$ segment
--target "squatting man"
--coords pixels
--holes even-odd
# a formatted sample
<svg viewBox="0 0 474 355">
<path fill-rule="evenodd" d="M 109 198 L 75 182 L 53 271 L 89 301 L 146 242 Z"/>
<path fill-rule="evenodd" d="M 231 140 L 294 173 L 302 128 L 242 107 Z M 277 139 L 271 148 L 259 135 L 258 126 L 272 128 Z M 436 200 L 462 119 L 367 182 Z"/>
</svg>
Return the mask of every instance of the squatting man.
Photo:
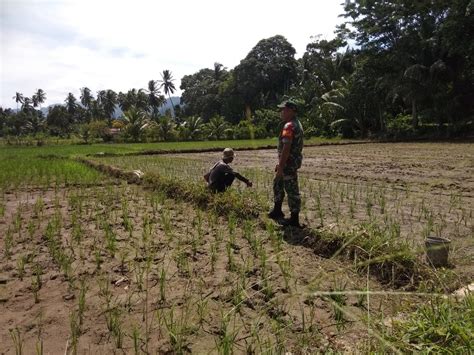
<svg viewBox="0 0 474 355">
<path fill-rule="evenodd" d="M 223 192 L 232 185 L 235 178 L 239 179 L 247 185 L 247 187 L 252 187 L 252 182 L 232 169 L 229 164 L 233 161 L 235 156 L 234 151 L 230 148 L 225 148 L 223 152 L 222 159 L 213 165 L 209 172 L 204 175 L 204 178 L 208 184 L 209 189 L 214 192 Z"/>
</svg>

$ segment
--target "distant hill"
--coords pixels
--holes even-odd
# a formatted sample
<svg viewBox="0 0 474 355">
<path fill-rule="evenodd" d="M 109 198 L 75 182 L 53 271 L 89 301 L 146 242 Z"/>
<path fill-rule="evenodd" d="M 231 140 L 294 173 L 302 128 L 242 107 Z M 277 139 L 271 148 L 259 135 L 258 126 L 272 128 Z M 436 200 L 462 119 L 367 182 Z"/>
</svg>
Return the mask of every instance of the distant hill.
<svg viewBox="0 0 474 355">
<path fill-rule="evenodd" d="M 163 114 L 167 111 L 165 110 L 171 109 L 172 105 L 172 104 L 169 98 L 167 98 L 165 103 L 160 109 L 160 113 Z M 174 105 L 181 105 L 181 98 L 178 96 L 172 96 L 171 98 Z"/>
<path fill-rule="evenodd" d="M 172 105 L 170 100 L 168 97 L 165 102 L 160 108 L 159 110 L 160 114 L 164 115 L 165 114 L 167 110 L 171 110 Z M 117 106 L 114 113 L 114 118 L 118 118 L 122 116 L 123 115 L 123 111 L 121 110 L 119 106 Z M 178 96 L 172 96 L 171 98 L 174 105 L 181 105 L 181 98 Z"/>
</svg>

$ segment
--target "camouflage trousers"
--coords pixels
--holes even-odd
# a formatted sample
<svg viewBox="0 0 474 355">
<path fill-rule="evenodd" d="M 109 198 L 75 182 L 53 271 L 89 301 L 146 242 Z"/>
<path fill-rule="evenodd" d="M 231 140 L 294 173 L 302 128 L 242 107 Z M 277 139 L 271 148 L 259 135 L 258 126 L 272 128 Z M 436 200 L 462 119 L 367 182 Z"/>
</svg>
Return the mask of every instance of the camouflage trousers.
<svg viewBox="0 0 474 355">
<path fill-rule="evenodd" d="M 299 191 L 297 172 L 293 172 L 289 174 L 284 173 L 283 177 L 277 178 L 276 176 L 273 182 L 274 200 L 275 204 L 282 203 L 284 199 L 285 195 L 285 190 L 288 197 L 288 205 L 291 213 L 299 213 L 301 206 L 301 197 Z"/>
</svg>

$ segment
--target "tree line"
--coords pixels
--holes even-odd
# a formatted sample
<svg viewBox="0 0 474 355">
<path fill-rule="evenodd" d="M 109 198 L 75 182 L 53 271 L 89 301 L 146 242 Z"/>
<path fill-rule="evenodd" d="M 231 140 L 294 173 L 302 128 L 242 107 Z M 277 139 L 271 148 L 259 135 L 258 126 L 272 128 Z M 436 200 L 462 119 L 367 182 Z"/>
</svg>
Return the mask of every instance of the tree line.
<svg viewBox="0 0 474 355">
<path fill-rule="evenodd" d="M 52 107 L 45 118 L 36 108 L 45 102 L 46 94 L 40 88 L 30 99 L 17 92 L 14 97 L 18 111 L 0 109 L 0 135 L 37 134 L 43 132 L 53 135 L 79 134 L 86 141 L 90 138 L 113 139 L 114 127 L 123 140 L 178 140 L 268 137 L 278 133 L 276 104 L 289 96 L 299 103 L 299 115 L 307 135 L 358 137 L 451 137 L 469 134 L 473 132 L 474 92 L 474 45 L 468 33 L 474 33 L 474 3 L 469 0 L 422 0 L 414 2 L 407 0 L 347 0 L 344 7 L 343 23 L 336 27 L 334 39 L 328 40 L 313 36 L 302 57 L 296 60 L 294 47 L 281 34 L 260 40 L 237 66 L 230 69 L 219 63 L 181 78 L 181 103 L 162 116 L 160 108 L 176 89 L 171 71 L 166 70 L 161 73 L 161 80 L 150 80 L 146 89 L 132 89 L 125 93 L 102 89 L 94 96 L 88 87 L 82 88 L 79 102 L 70 92 L 64 104 Z M 120 120 L 113 119 L 117 105 L 124 113 Z"/>
</svg>

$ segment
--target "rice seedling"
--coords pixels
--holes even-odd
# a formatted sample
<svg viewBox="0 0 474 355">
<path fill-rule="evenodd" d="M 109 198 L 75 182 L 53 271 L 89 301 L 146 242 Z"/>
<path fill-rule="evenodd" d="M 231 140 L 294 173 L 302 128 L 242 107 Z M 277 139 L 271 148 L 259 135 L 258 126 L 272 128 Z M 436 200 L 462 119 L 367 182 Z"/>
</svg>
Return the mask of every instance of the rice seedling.
<svg viewBox="0 0 474 355">
<path fill-rule="evenodd" d="M 219 354 L 232 354 L 234 349 L 236 340 L 238 333 L 238 329 L 231 329 L 230 326 L 231 319 L 229 314 L 221 313 L 221 320 L 219 332 L 216 340 L 215 338 L 216 345 L 216 349 Z"/>
<path fill-rule="evenodd" d="M 4 245 L 5 251 L 4 251 L 6 259 L 10 259 L 11 255 L 11 248 L 12 250 L 14 240 L 13 239 L 13 232 L 9 227 L 6 232 L 6 234 L 4 238 Z"/>
<path fill-rule="evenodd" d="M 2 219 L 5 215 L 5 213 L 6 207 L 4 201 L 0 201 L 0 216 Z"/>
<path fill-rule="evenodd" d="M 159 286 L 160 302 L 165 302 L 166 300 L 166 271 L 163 266 L 160 271 L 159 280 Z"/>
<path fill-rule="evenodd" d="M 285 289 L 288 293 L 290 290 L 290 282 L 292 279 L 291 265 L 291 261 L 288 257 L 288 259 L 282 257 L 280 253 L 278 253 L 277 256 L 277 263 L 279 267 L 283 277 L 285 286 Z"/>
<path fill-rule="evenodd" d="M 25 274 L 25 267 L 28 261 L 28 257 L 25 255 L 23 255 L 19 257 L 17 261 L 17 271 L 19 279 L 22 281 Z"/>
<path fill-rule="evenodd" d="M 180 317 L 176 318 L 175 309 L 176 308 L 172 307 L 167 314 L 164 314 L 163 319 L 167 332 L 170 345 L 173 352 L 178 354 L 182 354 L 188 350 L 188 338 L 187 340 L 188 330 L 187 324 L 188 316 L 188 307 L 186 304 L 181 310 Z"/>
<path fill-rule="evenodd" d="M 95 246 L 93 252 L 96 269 L 96 270 L 100 270 L 101 268 L 101 266 L 104 260 L 103 259 L 101 250 L 99 247 Z"/>
<path fill-rule="evenodd" d="M 114 258 L 117 250 L 117 242 L 115 233 L 112 228 L 110 224 L 108 222 L 104 222 L 103 224 L 103 228 L 105 236 L 104 236 L 106 244 L 106 250 L 108 251 L 111 258 Z"/>
<path fill-rule="evenodd" d="M 117 307 L 114 307 L 105 312 L 107 327 L 115 342 L 116 349 L 122 349 L 123 345 L 123 342 L 125 334 L 123 328 L 123 323 L 121 310 Z"/>
<path fill-rule="evenodd" d="M 135 324 L 134 324 L 132 332 L 132 337 L 134 354 L 137 355 L 141 353 L 141 345 L 143 342 L 143 340 L 141 338 L 140 328 Z"/>
<path fill-rule="evenodd" d="M 37 316 L 36 329 L 37 327 L 37 340 L 35 345 L 35 349 L 36 355 L 43 355 L 44 347 L 43 338 L 42 340 L 43 324 L 43 313 L 44 312 L 40 311 Z"/>
<path fill-rule="evenodd" d="M 211 267 L 211 271 L 215 272 L 215 267 L 218 257 L 219 242 L 217 241 L 215 241 L 211 244 L 210 249 L 211 256 L 210 259 Z"/>
<path fill-rule="evenodd" d="M 78 318 L 78 313 L 76 310 L 72 310 L 72 311 L 69 316 L 70 326 L 70 343 L 69 348 L 72 353 L 73 354 L 77 354 L 77 347 L 79 338 L 81 334 L 81 330 Z"/>
<path fill-rule="evenodd" d="M 40 302 L 38 293 L 41 288 L 37 278 L 33 276 L 31 279 L 31 285 L 30 287 L 33 294 L 34 299 L 34 303 L 36 304 Z"/>
<path fill-rule="evenodd" d="M 35 233 L 37 227 L 35 222 L 32 220 L 30 220 L 27 225 L 28 237 L 28 238 L 30 241 L 33 240 L 33 237 Z"/>
<path fill-rule="evenodd" d="M 200 298 L 196 303 L 196 312 L 198 316 L 198 324 L 202 327 L 207 317 L 208 313 L 208 300 L 206 299 Z"/>
<path fill-rule="evenodd" d="M 346 284 L 340 284 L 339 282 L 335 281 L 334 287 L 330 290 L 333 292 L 329 295 L 329 298 L 333 307 L 334 318 L 336 322 L 336 328 L 340 331 L 346 326 L 347 320 L 345 317 L 344 309 L 343 308 L 346 304 L 346 297 L 344 291 L 346 288 Z"/>
<path fill-rule="evenodd" d="M 78 301 L 78 312 L 79 326 L 81 327 L 83 326 L 84 314 L 86 307 L 86 296 L 88 288 L 86 284 L 86 282 L 84 278 L 83 277 L 80 281 L 80 287 Z"/>
<path fill-rule="evenodd" d="M 227 269 L 232 272 L 235 271 L 236 271 L 236 265 L 234 259 L 234 250 L 230 242 L 229 242 L 227 243 L 226 244 L 227 263 Z"/>
<path fill-rule="evenodd" d="M 22 235 L 22 226 L 23 222 L 21 209 L 21 205 L 20 205 L 17 210 L 17 212 L 14 216 L 13 223 L 13 232 L 18 234 L 18 239 L 20 239 L 21 241 Z"/>
<path fill-rule="evenodd" d="M 23 353 L 23 347 L 24 345 L 22 335 L 19 328 L 15 327 L 14 329 L 9 329 L 10 336 L 14 345 L 15 353 L 17 355 L 22 355 Z"/>
</svg>

